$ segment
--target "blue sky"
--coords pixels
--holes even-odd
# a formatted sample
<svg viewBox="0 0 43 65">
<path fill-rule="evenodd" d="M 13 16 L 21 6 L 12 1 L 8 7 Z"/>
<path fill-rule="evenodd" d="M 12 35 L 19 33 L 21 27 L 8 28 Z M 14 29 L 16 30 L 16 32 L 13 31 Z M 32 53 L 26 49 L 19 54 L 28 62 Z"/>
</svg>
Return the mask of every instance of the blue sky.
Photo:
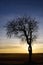
<svg viewBox="0 0 43 65">
<path fill-rule="evenodd" d="M 25 14 L 30 15 L 34 15 L 35 17 L 35 15 L 39 16 L 43 16 L 43 0 L 0 0 L 0 15 L 6 15 L 4 16 L 9 15 L 21 15 Z"/>
<path fill-rule="evenodd" d="M 43 42 L 43 0 L 0 0 L 0 41 L 2 42 L 5 37 L 6 39 L 6 34 L 4 29 L 3 26 L 4 25 L 10 20 L 12 20 L 18 16 L 22 16 L 25 15 L 29 16 L 34 17 L 40 22 L 39 25 L 39 30 L 38 34 L 39 36 L 38 37 L 40 42 Z"/>
</svg>

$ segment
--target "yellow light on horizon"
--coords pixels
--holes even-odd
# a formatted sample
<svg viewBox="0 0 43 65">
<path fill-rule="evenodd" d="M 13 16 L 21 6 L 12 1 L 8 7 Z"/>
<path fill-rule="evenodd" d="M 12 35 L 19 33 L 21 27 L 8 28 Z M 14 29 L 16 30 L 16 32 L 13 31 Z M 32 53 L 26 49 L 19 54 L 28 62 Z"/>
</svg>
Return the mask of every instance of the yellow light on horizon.
<svg viewBox="0 0 43 65">
<path fill-rule="evenodd" d="M 0 49 L 0 53 L 29 53 L 28 50 L 28 45 L 26 44 L 22 45 L 24 44 L 20 45 L 17 46 L 20 46 L 16 48 L 15 46 L 11 48 L 12 47 L 8 48 L 10 47 L 6 48 L 2 48 Z M 34 44 L 32 47 L 32 53 L 43 53 L 43 45 L 41 44 Z"/>
</svg>

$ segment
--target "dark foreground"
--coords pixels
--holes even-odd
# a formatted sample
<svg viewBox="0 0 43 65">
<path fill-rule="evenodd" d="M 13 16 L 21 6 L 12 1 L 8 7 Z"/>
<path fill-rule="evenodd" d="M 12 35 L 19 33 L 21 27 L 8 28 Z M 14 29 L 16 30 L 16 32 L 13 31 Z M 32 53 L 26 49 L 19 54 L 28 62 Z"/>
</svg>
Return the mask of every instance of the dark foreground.
<svg viewBox="0 0 43 65">
<path fill-rule="evenodd" d="M 12 53 L 0 53 L 0 65 L 2 64 L 7 65 L 5 64 L 10 65 L 14 65 L 19 64 L 17 65 L 21 64 L 25 64 L 28 65 L 26 64 L 31 65 L 43 65 L 43 53 L 36 54 L 32 54 L 32 61 L 33 62 L 29 63 L 29 55 L 27 54 L 18 54 L 14 53 L 16 54 Z"/>
</svg>

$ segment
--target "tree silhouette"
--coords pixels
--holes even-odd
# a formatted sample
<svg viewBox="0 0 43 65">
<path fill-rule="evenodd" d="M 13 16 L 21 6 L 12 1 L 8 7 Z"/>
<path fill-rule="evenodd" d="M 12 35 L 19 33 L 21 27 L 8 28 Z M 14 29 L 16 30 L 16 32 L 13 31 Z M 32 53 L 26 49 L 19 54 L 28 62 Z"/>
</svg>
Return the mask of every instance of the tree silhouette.
<svg viewBox="0 0 43 65">
<path fill-rule="evenodd" d="M 28 45 L 29 45 L 28 49 L 29 53 L 29 61 L 31 62 L 32 49 L 32 46 L 31 45 L 33 40 L 36 39 L 36 35 L 38 35 L 36 33 L 38 29 L 38 22 L 34 19 L 30 17 L 18 17 L 18 18 L 12 21 L 9 21 L 6 26 L 6 29 L 8 37 L 12 37 L 10 36 L 14 35 L 22 39 L 22 40 L 26 40 Z"/>
</svg>

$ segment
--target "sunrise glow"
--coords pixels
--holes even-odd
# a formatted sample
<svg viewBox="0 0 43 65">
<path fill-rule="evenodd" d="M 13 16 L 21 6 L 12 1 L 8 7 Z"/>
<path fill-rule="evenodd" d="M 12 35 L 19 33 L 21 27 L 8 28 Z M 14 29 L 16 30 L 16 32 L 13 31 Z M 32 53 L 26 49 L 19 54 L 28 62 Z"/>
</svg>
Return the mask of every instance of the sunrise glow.
<svg viewBox="0 0 43 65">
<path fill-rule="evenodd" d="M 12 1 L 8 0 L 0 0 L 0 53 L 28 53 L 28 46 L 26 42 L 23 42 L 19 40 L 19 39 L 14 37 L 10 38 L 7 38 L 6 32 L 4 27 L 7 22 L 10 21 L 11 21 L 17 18 L 17 17 L 21 17 L 25 15 L 28 16 L 29 16 L 36 19 L 39 23 L 39 27 L 38 32 L 37 39 L 34 44 L 33 42 L 32 45 L 32 53 L 43 53 L 43 1 L 41 0 L 37 1 L 39 0 L 18 0 L 20 1 L 16 0 L 10 0 Z"/>
</svg>

